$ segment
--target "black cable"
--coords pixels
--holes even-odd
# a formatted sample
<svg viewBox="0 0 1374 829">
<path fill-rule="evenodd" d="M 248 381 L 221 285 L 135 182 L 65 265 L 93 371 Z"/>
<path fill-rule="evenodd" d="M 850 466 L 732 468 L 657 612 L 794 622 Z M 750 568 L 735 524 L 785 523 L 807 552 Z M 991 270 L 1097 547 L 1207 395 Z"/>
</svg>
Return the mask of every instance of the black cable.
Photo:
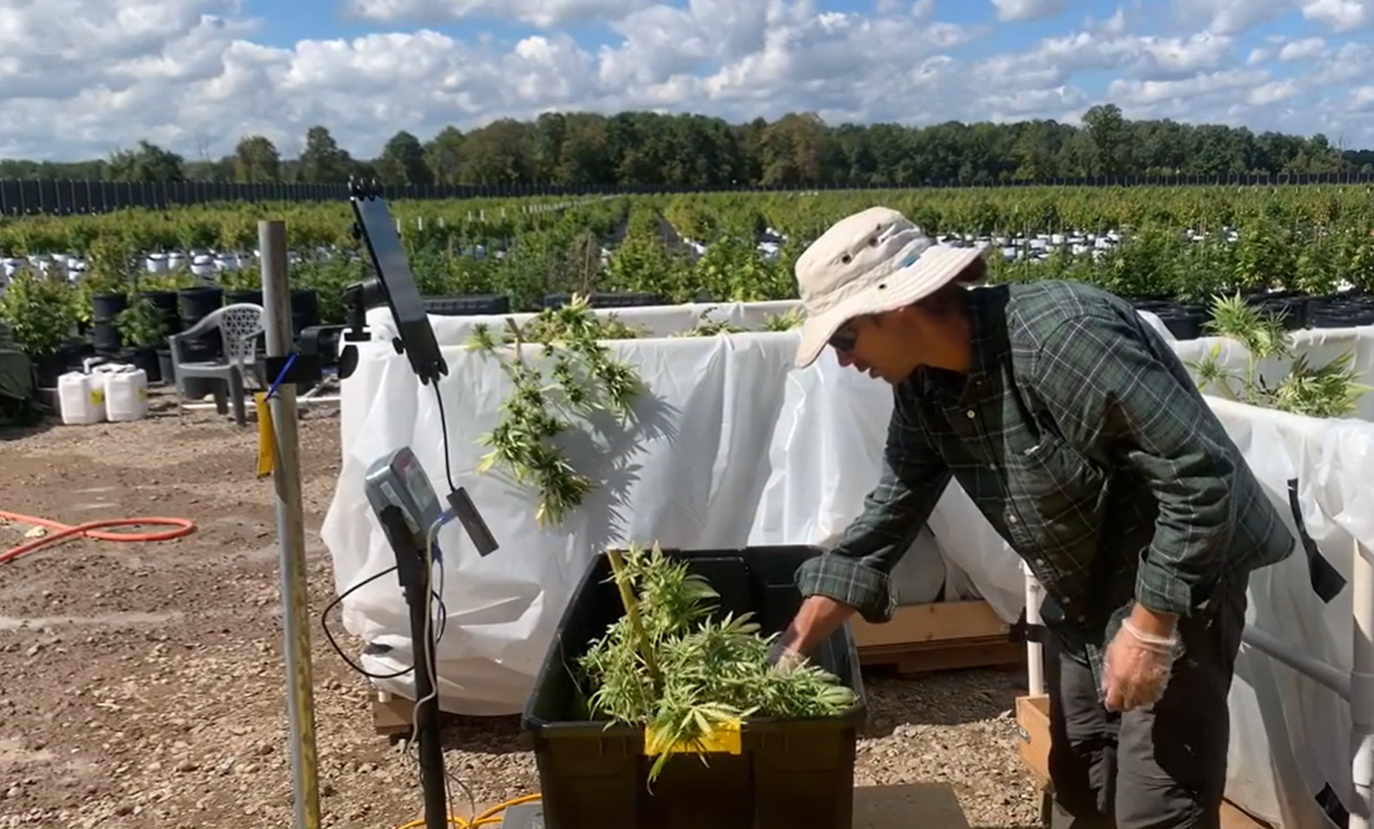
<svg viewBox="0 0 1374 829">
<path fill-rule="evenodd" d="M 320 618 L 321 627 L 329 644 L 340 658 L 354 671 L 370 679 L 394 679 L 405 675 L 415 670 L 413 666 L 388 674 L 378 674 L 367 671 L 347 656 L 333 635 L 328 623 L 328 614 L 351 595 L 373 581 L 395 572 L 398 567 L 394 565 L 365 579 L 331 600 L 321 613 Z M 442 638 L 446 626 L 447 612 L 442 596 L 431 591 L 440 611 L 439 625 L 436 634 L 436 642 Z"/>
<path fill-rule="evenodd" d="M 451 494 L 456 493 L 458 489 L 453 478 L 452 465 L 446 415 L 437 378 L 434 383 L 434 391 L 440 423 L 441 439 L 441 450 L 443 454 L 446 480 Z M 439 591 L 436 595 L 440 611 L 439 626 L 435 636 L 435 645 L 442 639 L 447 620 L 447 611 L 442 596 L 445 570 L 441 559 L 440 564 L 440 573 Z M 431 557 L 434 551 L 430 550 Z"/>
<path fill-rule="evenodd" d="M 434 384 L 434 391 L 440 420 L 441 438 L 441 446 L 443 453 L 446 479 L 451 492 L 457 492 L 458 488 L 454 481 L 452 470 L 446 417 L 442 397 L 437 380 Z"/>
</svg>

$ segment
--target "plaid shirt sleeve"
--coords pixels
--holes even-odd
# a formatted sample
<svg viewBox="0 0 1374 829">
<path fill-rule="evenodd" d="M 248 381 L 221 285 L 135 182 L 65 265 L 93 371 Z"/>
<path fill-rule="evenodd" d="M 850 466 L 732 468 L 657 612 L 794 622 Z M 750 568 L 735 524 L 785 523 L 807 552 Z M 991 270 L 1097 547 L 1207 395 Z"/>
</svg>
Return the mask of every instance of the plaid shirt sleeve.
<svg viewBox="0 0 1374 829">
<path fill-rule="evenodd" d="M 1088 457 L 1107 462 L 1124 462 L 1146 479 L 1160 506 L 1152 542 L 1141 554 L 1135 590 L 1135 601 L 1155 612 L 1188 616 L 1205 605 L 1220 577 L 1231 540 L 1234 508 L 1230 494 L 1230 477 L 1239 458 L 1223 428 L 1178 361 L 1162 342 L 1152 349 L 1151 334 L 1119 317 L 1089 312 L 1059 324 L 1042 339 L 1035 363 L 1033 392 L 1043 400 L 1064 439 Z"/>
<path fill-rule="evenodd" d="M 863 513 L 848 527 L 834 549 L 803 564 L 796 577 L 802 596 L 821 595 L 857 609 L 864 619 L 875 624 L 890 620 L 899 602 L 890 577 L 891 570 L 904 555 L 927 520 L 952 475 L 946 463 L 926 442 L 922 431 L 910 422 L 898 391 L 890 422 L 880 477 L 876 486 L 865 499 Z"/>
</svg>

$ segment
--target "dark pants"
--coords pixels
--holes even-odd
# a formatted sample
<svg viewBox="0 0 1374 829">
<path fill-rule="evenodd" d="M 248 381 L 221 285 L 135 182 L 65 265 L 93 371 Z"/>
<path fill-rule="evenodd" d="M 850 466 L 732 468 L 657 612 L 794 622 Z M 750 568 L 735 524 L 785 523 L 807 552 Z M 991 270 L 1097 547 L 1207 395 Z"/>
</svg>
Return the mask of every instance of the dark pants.
<svg viewBox="0 0 1374 829">
<path fill-rule="evenodd" d="M 1229 742 L 1229 691 L 1246 612 L 1245 579 L 1224 588 L 1210 618 L 1181 620 L 1179 630 L 1186 647 L 1159 702 L 1149 708 L 1122 713 L 1108 712 L 1100 701 L 1090 667 L 1071 656 L 1052 635 L 1046 651 L 1046 674 L 1051 711 L 1049 767 L 1055 798 L 1051 829 L 1219 829 Z"/>
</svg>

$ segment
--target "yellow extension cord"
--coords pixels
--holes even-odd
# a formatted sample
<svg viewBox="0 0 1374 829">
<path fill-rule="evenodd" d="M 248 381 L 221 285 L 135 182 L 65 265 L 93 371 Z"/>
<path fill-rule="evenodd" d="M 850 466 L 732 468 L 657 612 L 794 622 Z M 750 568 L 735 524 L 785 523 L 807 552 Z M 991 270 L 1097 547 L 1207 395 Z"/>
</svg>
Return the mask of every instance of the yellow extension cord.
<svg viewBox="0 0 1374 829">
<path fill-rule="evenodd" d="M 501 815 L 506 809 L 540 800 L 540 794 L 532 794 L 510 800 L 493 807 L 477 815 L 469 822 L 460 817 L 449 815 L 448 823 L 461 829 L 472 829 L 483 826 L 493 826 L 499 824 L 502 820 Z M 425 819 L 418 819 L 405 824 L 397 829 L 422 829 L 425 825 Z"/>
</svg>

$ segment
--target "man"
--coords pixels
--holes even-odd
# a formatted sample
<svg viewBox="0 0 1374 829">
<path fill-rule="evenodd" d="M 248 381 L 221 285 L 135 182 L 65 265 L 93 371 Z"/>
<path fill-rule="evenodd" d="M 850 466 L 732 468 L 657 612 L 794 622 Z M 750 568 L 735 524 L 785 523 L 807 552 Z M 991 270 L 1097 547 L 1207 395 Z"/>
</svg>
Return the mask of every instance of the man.
<svg viewBox="0 0 1374 829">
<path fill-rule="evenodd" d="M 953 476 L 1043 584 L 1052 744 L 1050 762 L 1057 826 L 1133 829 L 1217 829 L 1225 781 L 1229 730 L 1228 694 L 1244 621 L 1248 572 L 1286 558 L 1296 544 L 1270 500 L 1167 343 L 1126 302 L 1089 286 L 1056 281 L 968 289 L 986 273 L 979 250 L 936 245 L 898 212 L 875 207 L 839 221 L 803 253 L 795 267 L 806 318 L 796 364 L 807 367 L 829 343 L 839 361 L 895 386 L 882 474 L 861 515 L 830 552 L 806 563 L 796 575 L 805 602 L 772 656 L 782 666 L 802 660 L 856 611 L 870 622 L 888 622 L 898 603 L 889 576 Z"/>
</svg>

